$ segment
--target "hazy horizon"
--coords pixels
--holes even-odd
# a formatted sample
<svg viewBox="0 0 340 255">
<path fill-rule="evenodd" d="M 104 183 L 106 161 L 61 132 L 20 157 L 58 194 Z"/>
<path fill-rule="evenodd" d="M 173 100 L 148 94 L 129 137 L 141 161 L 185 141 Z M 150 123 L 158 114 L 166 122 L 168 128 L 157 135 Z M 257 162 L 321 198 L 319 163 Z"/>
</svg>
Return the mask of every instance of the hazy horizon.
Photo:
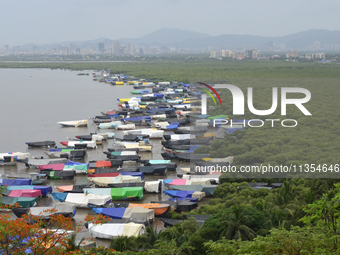
<svg viewBox="0 0 340 255">
<path fill-rule="evenodd" d="M 75 0 L 71 1 L 61 0 L 55 2 L 34 0 L 3 1 L 0 11 L 0 21 L 3 25 L 0 37 L 0 45 L 22 45 L 30 43 L 37 44 L 45 44 L 74 41 L 94 40 L 103 37 L 114 40 L 122 38 L 139 38 L 162 28 L 174 28 L 208 34 L 214 36 L 226 34 L 251 35 L 269 37 L 283 36 L 312 29 L 340 30 L 337 13 L 340 8 L 340 2 L 333 0 L 318 1 L 314 0 L 302 0 L 297 2 L 292 0 L 277 2 L 266 0 L 261 1 L 245 0 L 238 1 L 232 0 L 213 0 L 209 1 L 197 0 L 146 0 L 142 1 L 134 0 Z"/>
</svg>

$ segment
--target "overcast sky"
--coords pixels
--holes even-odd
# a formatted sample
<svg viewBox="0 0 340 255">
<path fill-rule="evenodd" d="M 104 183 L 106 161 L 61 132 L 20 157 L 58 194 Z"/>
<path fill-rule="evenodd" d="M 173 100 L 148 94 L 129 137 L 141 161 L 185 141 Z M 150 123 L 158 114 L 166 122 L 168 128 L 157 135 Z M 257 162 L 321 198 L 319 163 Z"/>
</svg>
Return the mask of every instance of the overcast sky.
<svg viewBox="0 0 340 255">
<path fill-rule="evenodd" d="M 312 29 L 340 30 L 340 20 L 339 16 L 340 0 L 204 0 L 0 0 L 0 45 L 8 44 L 12 46 L 30 43 L 42 44 L 68 41 L 89 40 L 105 37 L 113 40 L 126 37 L 131 38 L 138 38 L 161 28 L 176 28 L 215 35 L 228 34 L 247 34 L 265 36 L 280 36 Z"/>
</svg>

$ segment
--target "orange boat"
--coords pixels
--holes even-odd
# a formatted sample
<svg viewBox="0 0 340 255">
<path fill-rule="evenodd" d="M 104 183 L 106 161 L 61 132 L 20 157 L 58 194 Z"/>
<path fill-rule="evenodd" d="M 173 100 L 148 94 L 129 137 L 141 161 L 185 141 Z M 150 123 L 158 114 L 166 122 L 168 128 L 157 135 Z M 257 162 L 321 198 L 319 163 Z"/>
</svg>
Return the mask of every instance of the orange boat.
<svg viewBox="0 0 340 255">
<path fill-rule="evenodd" d="M 134 203 L 130 203 L 128 207 L 128 208 L 137 207 L 143 207 L 147 209 L 153 209 L 155 214 L 155 216 L 166 216 L 169 211 L 171 210 L 171 206 L 168 204 L 150 203 L 138 204 Z"/>
</svg>

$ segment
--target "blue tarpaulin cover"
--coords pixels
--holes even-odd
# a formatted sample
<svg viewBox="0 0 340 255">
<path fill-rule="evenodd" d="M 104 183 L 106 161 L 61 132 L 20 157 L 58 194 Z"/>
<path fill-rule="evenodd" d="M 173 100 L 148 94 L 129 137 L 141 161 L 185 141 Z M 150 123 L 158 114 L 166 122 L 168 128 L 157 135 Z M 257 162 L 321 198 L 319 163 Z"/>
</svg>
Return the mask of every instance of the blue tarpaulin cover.
<svg viewBox="0 0 340 255">
<path fill-rule="evenodd" d="M 183 198 L 187 198 L 187 197 L 191 198 L 193 193 L 196 191 L 182 191 L 170 190 L 166 190 L 162 192 L 166 193 L 164 194 L 174 197 Z"/>
<path fill-rule="evenodd" d="M 92 211 L 96 212 L 96 213 L 108 216 L 113 219 L 122 219 L 122 218 L 124 215 L 126 208 L 93 208 Z"/>
<path fill-rule="evenodd" d="M 55 200 L 60 200 L 58 201 L 64 202 L 68 194 L 69 193 L 53 193 L 55 192 L 51 193 L 53 197 Z"/>
<path fill-rule="evenodd" d="M 27 178 L 28 179 L 2 179 L 0 180 L 0 184 L 4 186 L 4 185 L 13 186 L 28 185 L 32 185 L 32 180 Z"/>
</svg>

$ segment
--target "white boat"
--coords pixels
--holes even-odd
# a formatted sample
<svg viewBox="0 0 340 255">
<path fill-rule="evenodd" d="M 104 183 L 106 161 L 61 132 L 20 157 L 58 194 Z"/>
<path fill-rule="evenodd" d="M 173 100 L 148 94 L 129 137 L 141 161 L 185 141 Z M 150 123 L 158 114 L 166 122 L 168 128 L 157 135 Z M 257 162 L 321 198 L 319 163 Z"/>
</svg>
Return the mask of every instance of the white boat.
<svg viewBox="0 0 340 255">
<path fill-rule="evenodd" d="M 67 147 L 73 148 L 74 147 L 76 146 L 74 145 L 79 145 L 86 144 L 87 146 L 87 148 L 93 148 L 93 149 L 97 147 L 97 142 L 95 141 L 69 141 L 67 142 L 61 142 L 61 144 Z"/>
<path fill-rule="evenodd" d="M 139 130 L 124 131 L 123 134 L 126 135 L 132 134 L 133 135 L 149 135 L 149 138 L 162 138 L 164 134 L 164 132 L 163 130 L 149 129 L 137 129 Z"/>
<path fill-rule="evenodd" d="M 75 193 L 68 193 L 67 198 L 66 196 L 65 202 L 72 204 L 74 204 L 76 207 L 87 208 L 89 205 L 99 207 L 99 206 L 103 206 L 105 205 L 112 200 L 112 196 L 110 195 L 101 195 L 93 194 Z"/>
<path fill-rule="evenodd" d="M 14 152 L 10 152 L 12 153 L 0 153 L 0 160 L 4 160 L 4 156 L 5 157 L 11 156 L 9 157 L 20 159 L 24 159 L 29 158 L 30 154 L 30 153 Z"/>
<path fill-rule="evenodd" d="M 103 129 L 111 129 L 115 128 L 123 123 L 120 122 L 122 121 L 111 121 L 113 122 L 101 123 L 98 125 L 98 128 Z"/>
<path fill-rule="evenodd" d="M 90 223 L 88 226 L 90 234 L 93 236 L 98 238 L 109 239 L 115 238 L 119 236 L 125 236 L 129 237 L 134 236 L 136 237 L 145 233 L 145 228 L 144 224 L 126 223 L 124 224 L 108 223 L 93 225 L 95 224 Z"/>
<path fill-rule="evenodd" d="M 145 182 L 144 188 L 146 192 L 157 193 L 158 193 L 162 190 L 160 190 L 160 185 L 162 185 L 162 182 L 158 181 L 147 181 L 149 182 Z"/>
<path fill-rule="evenodd" d="M 116 127 L 115 128 L 119 130 L 134 130 L 135 128 L 135 124 L 127 124 L 123 125 L 120 125 Z"/>
<path fill-rule="evenodd" d="M 54 159 L 49 158 L 47 159 L 28 159 L 27 162 L 23 162 L 25 163 L 27 167 L 36 168 L 37 168 L 41 165 L 43 165 L 58 164 L 65 163 L 69 160 L 65 158 L 58 158 Z"/>
<path fill-rule="evenodd" d="M 57 122 L 57 124 L 59 124 L 65 127 L 82 127 L 87 126 L 88 122 L 88 120 L 86 119 L 84 120 L 69 121 L 65 121 Z"/>
</svg>

